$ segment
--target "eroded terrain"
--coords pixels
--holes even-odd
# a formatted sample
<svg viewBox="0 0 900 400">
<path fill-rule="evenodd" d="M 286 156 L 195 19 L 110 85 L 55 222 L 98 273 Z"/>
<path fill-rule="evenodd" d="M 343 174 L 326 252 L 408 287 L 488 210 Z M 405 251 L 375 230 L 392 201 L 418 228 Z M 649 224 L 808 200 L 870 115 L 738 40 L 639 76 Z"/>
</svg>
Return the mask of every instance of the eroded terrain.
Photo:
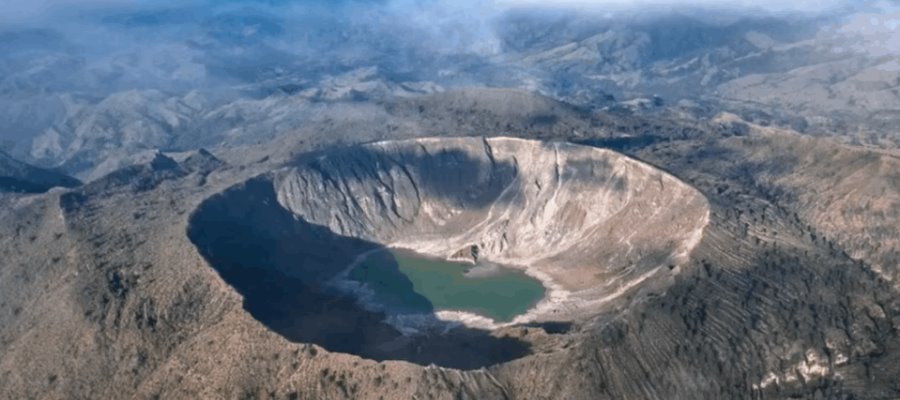
<svg viewBox="0 0 900 400">
<path fill-rule="evenodd" d="M 347 146 L 379 139 L 380 130 L 329 142 L 329 133 L 367 125 L 365 115 L 334 127 L 324 120 L 295 135 L 238 149 L 221 148 L 170 157 L 164 155 L 80 187 L 37 194 L 3 194 L 0 211 L 3 264 L 0 277 L 0 387 L 18 397 L 63 398 L 103 397 L 450 398 L 731 398 L 752 395 L 781 398 L 819 393 L 825 397 L 891 398 L 896 396 L 899 303 L 888 251 L 850 253 L 853 242 L 827 231 L 829 208 L 811 208 L 807 202 L 817 178 L 801 171 L 784 176 L 784 167 L 797 161 L 743 163 L 735 151 L 761 155 L 771 151 L 773 134 L 806 150 L 811 161 L 861 154 L 878 165 L 891 162 L 892 155 L 824 141 L 813 147 L 739 120 L 699 122 L 669 118 L 598 114 L 562 113 L 557 120 L 521 130 L 519 139 L 487 139 L 498 166 L 447 177 L 457 194 L 470 189 L 481 196 L 442 197 L 435 210 L 463 210 L 441 227 L 437 218 L 393 213 L 388 191 L 382 208 L 373 195 L 366 216 L 381 218 L 390 229 L 370 230 L 331 218 L 368 209 L 344 201 L 353 190 L 411 187 L 443 193 L 418 178 L 390 182 L 391 159 L 415 156 L 416 141 Z M 446 229 L 454 239 L 441 248 L 426 238 L 420 241 L 444 257 L 486 242 L 484 258 L 527 257 L 528 219 L 508 229 L 509 245 L 499 247 L 504 207 L 489 211 L 497 199 L 516 199 L 535 217 L 557 181 L 553 168 L 528 171 L 519 152 L 547 158 L 559 148 L 600 161 L 574 169 L 609 177 L 622 170 L 634 195 L 628 204 L 649 210 L 665 201 L 658 179 L 700 203 L 667 217 L 673 237 L 688 238 L 694 213 L 710 212 L 698 242 L 684 255 L 676 243 L 661 246 L 678 261 L 591 311 L 566 318 L 537 319 L 491 330 L 465 326 L 438 341 L 403 335 L 380 314 L 360 307 L 356 299 L 316 289 L 315 281 L 329 278 L 336 260 L 348 266 L 354 254 L 410 238 L 426 229 Z M 405 106 L 373 114 L 370 121 L 407 121 L 391 134 L 396 138 L 435 136 L 441 128 L 474 137 L 443 143 L 484 165 L 490 164 L 483 133 L 525 118 L 518 110 L 496 107 L 474 119 L 457 115 L 471 105 L 439 99 L 479 97 L 472 92 L 422 99 L 431 114 L 418 120 L 415 99 L 403 99 Z M 628 225 L 649 243 L 632 241 L 634 266 L 655 269 L 658 259 L 641 266 L 641 256 L 662 243 L 637 221 Z M 573 186 L 581 190 L 558 195 L 571 200 L 597 192 L 612 195 L 581 197 L 616 204 L 615 186 Z M 334 207 L 314 207 L 315 197 L 298 198 L 305 178 L 308 184 L 321 182 Z M 852 221 L 882 221 L 893 215 L 876 208 L 840 210 Z M 540 180 L 542 189 L 524 180 L 523 196 L 502 197 L 503 189 L 523 175 Z M 546 99 L 534 99 L 528 113 L 548 116 L 562 109 Z M 625 244 L 607 240 L 594 243 L 583 253 L 605 258 L 604 243 L 627 252 Z M 381 169 L 365 163 L 330 165 L 329 160 L 382 160 Z M 869 168 L 866 173 L 890 183 L 890 169 Z M 552 223 L 578 207 L 558 207 Z M 554 253 L 535 244 L 535 252 L 552 261 Z M 434 161 L 464 160 L 431 151 Z M 575 293 L 580 286 L 560 278 L 560 286 Z M 594 285 L 612 280 L 584 275 Z M 573 263 L 573 272 L 586 271 L 590 265 Z M 479 235 L 467 236 L 462 228 L 476 227 Z M 560 182 L 578 182 L 575 172 Z M 412 205 L 417 196 L 397 196 Z M 892 232 L 872 232 L 890 240 Z M 433 125 L 443 114 L 444 128 Z M 327 181 L 328 171 L 343 171 Z"/>
</svg>

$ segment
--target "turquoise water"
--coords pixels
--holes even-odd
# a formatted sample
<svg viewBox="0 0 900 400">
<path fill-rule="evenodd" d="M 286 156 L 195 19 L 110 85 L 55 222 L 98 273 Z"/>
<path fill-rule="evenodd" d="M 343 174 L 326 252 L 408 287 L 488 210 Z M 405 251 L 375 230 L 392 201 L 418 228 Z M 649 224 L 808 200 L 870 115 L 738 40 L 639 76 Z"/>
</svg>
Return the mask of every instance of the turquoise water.
<svg viewBox="0 0 900 400">
<path fill-rule="evenodd" d="M 351 270 L 349 278 L 366 284 L 375 292 L 376 300 L 391 309 L 407 313 L 423 313 L 447 310 L 469 312 L 492 318 L 497 321 L 506 322 L 527 311 L 543 297 L 545 289 L 540 282 L 516 270 L 501 268 L 485 276 L 469 277 L 464 275 L 473 265 L 447 261 L 423 256 L 408 251 L 391 249 L 370 254 Z"/>
</svg>

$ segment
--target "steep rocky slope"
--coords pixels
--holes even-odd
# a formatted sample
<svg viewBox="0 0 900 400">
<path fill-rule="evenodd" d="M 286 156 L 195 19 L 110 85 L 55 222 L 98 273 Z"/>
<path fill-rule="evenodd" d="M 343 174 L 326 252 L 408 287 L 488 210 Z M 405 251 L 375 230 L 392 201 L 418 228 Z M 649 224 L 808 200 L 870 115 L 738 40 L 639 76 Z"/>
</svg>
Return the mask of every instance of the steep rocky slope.
<svg viewBox="0 0 900 400">
<path fill-rule="evenodd" d="M 900 218 L 900 153 L 893 150 L 868 150 L 846 146 L 830 140 L 817 140 L 779 129 L 753 126 L 752 137 L 724 141 L 722 148 L 743 160 L 736 168 L 741 168 L 751 174 L 757 185 L 767 191 L 781 205 L 795 211 L 800 219 L 807 222 L 814 230 L 810 235 L 822 235 L 839 244 L 855 259 L 864 260 L 885 277 L 896 282 L 900 273 L 900 244 L 897 232 L 897 222 Z M 719 117 L 719 121 L 733 119 L 727 115 Z"/>
</svg>

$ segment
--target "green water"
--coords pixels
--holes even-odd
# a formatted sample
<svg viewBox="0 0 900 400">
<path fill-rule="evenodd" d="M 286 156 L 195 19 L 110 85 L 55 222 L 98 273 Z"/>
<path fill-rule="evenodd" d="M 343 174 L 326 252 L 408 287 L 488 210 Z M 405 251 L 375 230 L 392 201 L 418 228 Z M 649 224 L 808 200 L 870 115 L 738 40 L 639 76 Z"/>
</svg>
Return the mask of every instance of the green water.
<svg viewBox="0 0 900 400">
<path fill-rule="evenodd" d="M 391 249 L 370 254 L 351 270 L 349 277 L 354 280 L 366 283 L 374 291 L 376 300 L 391 309 L 407 313 L 424 313 L 445 310 L 470 312 L 504 322 L 512 320 L 516 316 L 522 314 L 538 302 L 544 296 L 544 289 L 540 282 L 516 270 L 501 268 L 498 272 L 482 277 L 468 277 L 464 275 L 471 265 L 430 258 L 407 251 Z"/>
</svg>

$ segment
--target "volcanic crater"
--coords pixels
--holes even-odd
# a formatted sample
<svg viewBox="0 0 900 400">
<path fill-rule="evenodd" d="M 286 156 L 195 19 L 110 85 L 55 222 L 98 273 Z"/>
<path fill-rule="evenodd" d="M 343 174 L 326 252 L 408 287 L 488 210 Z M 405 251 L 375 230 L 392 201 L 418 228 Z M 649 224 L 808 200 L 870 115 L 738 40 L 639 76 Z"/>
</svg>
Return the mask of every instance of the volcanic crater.
<svg viewBox="0 0 900 400">
<path fill-rule="evenodd" d="M 589 318 L 623 304 L 636 293 L 663 291 L 700 241 L 709 219 L 709 204 L 700 192 L 661 170 L 609 150 L 566 143 L 500 137 L 466 138 L 431 138 L 379 142 L 333 150 L 303 158 L 292 165 L 255 177 L 207 200 L 191 215 L 188 236 L 219 275 L 243 297 L 245 310 L 270 329 L 295 342 L 314 343 L 330 351 L 348 353 L 375 360 L 399 360 L 470 370 L 534 354 L 534 338 L 508 336 L 510 327 L 538 327 L 548 335 L 565 335 Z M 546 294 L 536 305 L 510 321 L 501 322 L 473 313 L 435 309 L 412 316 L 374 302 L 364 284 L 347 279 L 348 270 L 368 254 L 388 249 L 406 249 L 429 257 L 480 264 L 491 263 L 519 269 L 543 284 Z M 411 282 L 396 289 L 417 295 Z"/>
</svg>

